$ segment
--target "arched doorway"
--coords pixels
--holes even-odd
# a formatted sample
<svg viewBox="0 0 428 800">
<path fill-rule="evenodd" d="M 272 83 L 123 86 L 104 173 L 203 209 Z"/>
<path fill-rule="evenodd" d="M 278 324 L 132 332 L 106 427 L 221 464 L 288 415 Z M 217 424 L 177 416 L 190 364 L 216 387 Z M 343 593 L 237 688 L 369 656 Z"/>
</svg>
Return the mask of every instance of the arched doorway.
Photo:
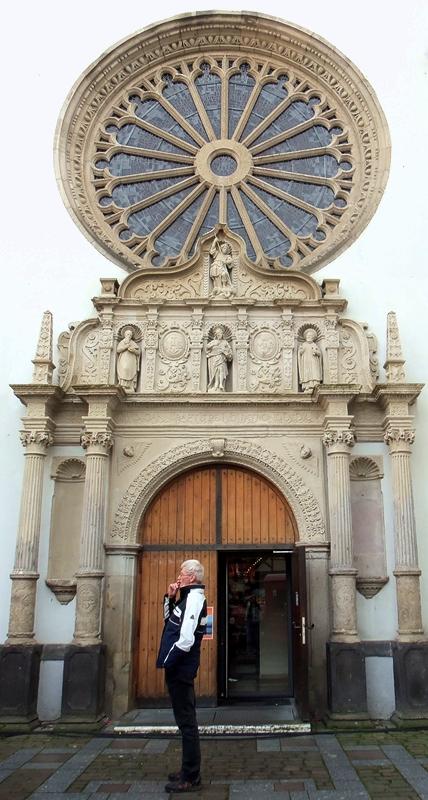
<svg viewBox="0 0 428 800">
<path fill-rule="evenodd" d="M 135 663 L 135 693 L 137 702 L 154 701 L 162 702 L 165 693 L 163 673 L 154 666 L 162 627 L 162 599 L 168 584 L 176 575 L 182 562 L 189 558 L 198 558 L 204 565 L 208 604 L 214 608 L 213 638 L 203 642 L 201 665 L 196 687 L 198 696 L 212 702 L 225 695 L 221 685 L 227 678 L 224 659 L 228 651 L 227 576 L 233 574 L 232 564 L 266 563 L 266 555 L 277 560 L 272 570 L 277 576 L 270 579 L 270 603 L 278 590 L 274 585 L 286 568 L 285 560 L 290 558 L 298 537 L 296 523 L 287 502 L 276 487 L 265 478 L 250 469 L 228 464 L 208 464 L 184 472 L 167 483 L 152 500 L 141 522 L 138 540 L 144 545 L 140 560 L 137 600 Z M 291 593 L 290 574 L 287 574 L 287 593 Z M 283 567 L 278 567 L 278 558 L 283 558 Z M 291 630 L 291 609 L 288 624 Z"/>
</svg>

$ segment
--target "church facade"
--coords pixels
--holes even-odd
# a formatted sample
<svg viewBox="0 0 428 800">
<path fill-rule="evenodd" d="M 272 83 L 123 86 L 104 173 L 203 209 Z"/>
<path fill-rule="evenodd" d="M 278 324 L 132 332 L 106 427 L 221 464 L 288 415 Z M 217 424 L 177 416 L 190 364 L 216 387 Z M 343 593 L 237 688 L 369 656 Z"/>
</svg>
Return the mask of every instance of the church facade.
<svg viewBox="0 0 428 800">
<path fill-rule="evenodd" d="M 372 89 L 354 66 L 322 40 L 298 28 L 267 17 L 209 12 L 154 25 L 110 50 L 77 82 L 62 114 L 57 133 L 57 166 L 62 195 L 76 223 L 97 248 L 129 275 L 101 278 L 92 314 L 59 334 L 55 359 L 52 313 L 43 314 L 31 383 L 12 385 L 25 410 L 21 436 L 25 457 L 7 640 L 0 650 L 0 718 L 34 724 L 43 705 L 43 675 L 57 682 L 61 723 L 98 722 L 106 711 L 117 716 L 135 707 L 164 704 L 163 674 L 154 668 L 161 623 L 159 607 L 166 586 L 186 558 L 198 558 L 204 565 L 213 630 L 203 643 L 198 690 L 201 704 L 294 698 L 302 718 L 425 717 L 428 697 L 424 681 L 428 652 L 423 626 L 411 463 L 414 407 L 423 385 L 407 381 L 396 313 L 385 317 L 386 359 L 381 373 L 377 339 L 368 322 L 348 317 L 339 279 L 315 275 L 359 236 L 375 211 L 387 181 L 390 145 L 387 124 Z M 73 635 L 68 640 L 45 643 L 34 635 L 38 585 L 43 580 L 57 613 L 72 609 Z M 40 574 L 40 541 L 48 548 L 45 573 Z M 370 619 L 377 636 L 362 634 L 361 619 Z M 394 617 L 394 632 L 384 624 L 385 615 Z M 382 684 L 384 695 L 377 707 L 375 697 Z"/>
</svg>

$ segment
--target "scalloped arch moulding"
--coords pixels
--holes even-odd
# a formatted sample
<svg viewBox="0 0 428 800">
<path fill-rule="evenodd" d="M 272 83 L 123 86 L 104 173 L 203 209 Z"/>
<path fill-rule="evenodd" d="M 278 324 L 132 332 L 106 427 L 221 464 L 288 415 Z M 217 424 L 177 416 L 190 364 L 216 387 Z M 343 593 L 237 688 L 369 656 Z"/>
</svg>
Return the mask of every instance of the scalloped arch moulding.
<svg viewBox="0 0 428 800">
<path fill-rule="evenodd" d="M 128 487 L 114 515 L 110 543 L 131 544 L 137 543 L 139 523 L 152 498 L 167 481 L 185 470 L 201 464 L 210 462 L 220 454 L 218 439 L 203 439 L 180 445 L 164 453 L 141 471 Z M 301 476 L 282 458 L 274 452 L 244 440 L 226 439 L 220 448 L 223 461 L 249 467 L 270 480 L 279 490 L 288 502 L 296 520 L 300 541 L 313 544 L 326 542 L 326 525 L 318 502 L 312 491 Z"/>
<path fill-rule="evenodd" d="M 56 167 L 64 202 L 81 231 L 109 259 L 129 271 L 184 263 L 197 252 L 200 239 L 220 226 L 241 237 L 249 259 L 264 268 L 273 265 L 309 273 L 325 265 L 353 242 L 373 216 L 387 182 L 391 145 L 386 121 L 374 92 L 359 70 L 332 45 L 306 30 L 274 18 L 248 12 L 196 12 L 161 22 L 134 34 L 107 51 L 78 79 L 63 108 L 56 133 Z"/>
</svg>

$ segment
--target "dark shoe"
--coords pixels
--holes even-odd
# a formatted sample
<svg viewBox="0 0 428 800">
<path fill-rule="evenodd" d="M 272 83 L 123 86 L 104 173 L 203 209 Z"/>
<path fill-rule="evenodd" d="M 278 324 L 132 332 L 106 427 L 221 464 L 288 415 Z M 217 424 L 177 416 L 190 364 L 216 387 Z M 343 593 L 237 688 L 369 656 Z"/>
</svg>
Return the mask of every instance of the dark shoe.
<svg viewBox="0 0 428 800">
<path fill-rule="evenodd" d="M 183 777 L 182 773 L 183 772 L 180 771 L 176 772 L 172 772 L 168 774 L 168 781 L 170 782 L 174 782 L 176 783 L 181 781 Z M 191 782 L 194 784 L 197 785 L 201 783 L 201 777 L 199 776 L 198 778 Z"/>
<path fill-rule="evenodd" d="M 179 772 L 178 774 L 179 778 L 178 780 L 172 780 L 165 786 L 165 792 L 170 793 L 179 793 L 194 792 L 200 790 L 201 786 L 201 778 L 199 777 L 193 782 L 184 780 Z M 171 779 L 173 773 L 171 773 L 169 777 Z"/>
<path fill-rule="evenodd" d="M 178 782 L 180 781 L 182 777 L 182 773 L 180 771 L 178 772 L 172 772 L 168 774 L 168 781 L 171 782 Z"/>
</svg>

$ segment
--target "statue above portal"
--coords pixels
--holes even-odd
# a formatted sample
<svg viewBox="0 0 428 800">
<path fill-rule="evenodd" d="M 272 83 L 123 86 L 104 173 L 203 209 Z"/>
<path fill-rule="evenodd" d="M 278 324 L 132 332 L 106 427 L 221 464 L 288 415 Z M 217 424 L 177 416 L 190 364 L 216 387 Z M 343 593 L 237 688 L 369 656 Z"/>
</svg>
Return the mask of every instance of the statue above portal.
<svg viewBox="0 0 428 800">
<path fill-rule="evenodd" d="M 299 381 L 304 392 L 309 392 L 322 382 L 323 378 L 322 354 L 320 349 L 316 342 L 317 334 L 316 330 L 312 328 L 307 328 L 304 333 L 304 342 L 299 346 L 298 355 L 298 361 Z"/>
<path fill-rule="evenodd" d="M 208 341 L 206 347 L 208 367 L 208 390 L 221 391 L 225 391 L 225 385 L 228 372 L 228 362 L 231 362 L 233 357 L 231 346 L 226 338 L 224 329 L 222 325 L 218 325 L 213 330 L 212 334 L 213 338 Z"/>
<path fill-rule="evenodd" d="M 230 271 L 234 265 L 233 261 L 232 248 L 229 242 L 223 240 L 219 240 L 216 234 L 210 250 L 210 255 L 212 259 L 210 266 L 209 273 L 212 283 L 212 292 L 213 296 L 229 297 L 235 294 L 231 279 Z"/>
<path fill-rule="evenodd" d="M 134 339 L 134 330 L 130 327 L 123 330 L 123 337 L 117 346 L 117 368 L 118 382 L 125 390 L 135 392 L 137 387 L 137 381 L 140 363 L 141 352 L 140 347 Z"/>
</svg>

